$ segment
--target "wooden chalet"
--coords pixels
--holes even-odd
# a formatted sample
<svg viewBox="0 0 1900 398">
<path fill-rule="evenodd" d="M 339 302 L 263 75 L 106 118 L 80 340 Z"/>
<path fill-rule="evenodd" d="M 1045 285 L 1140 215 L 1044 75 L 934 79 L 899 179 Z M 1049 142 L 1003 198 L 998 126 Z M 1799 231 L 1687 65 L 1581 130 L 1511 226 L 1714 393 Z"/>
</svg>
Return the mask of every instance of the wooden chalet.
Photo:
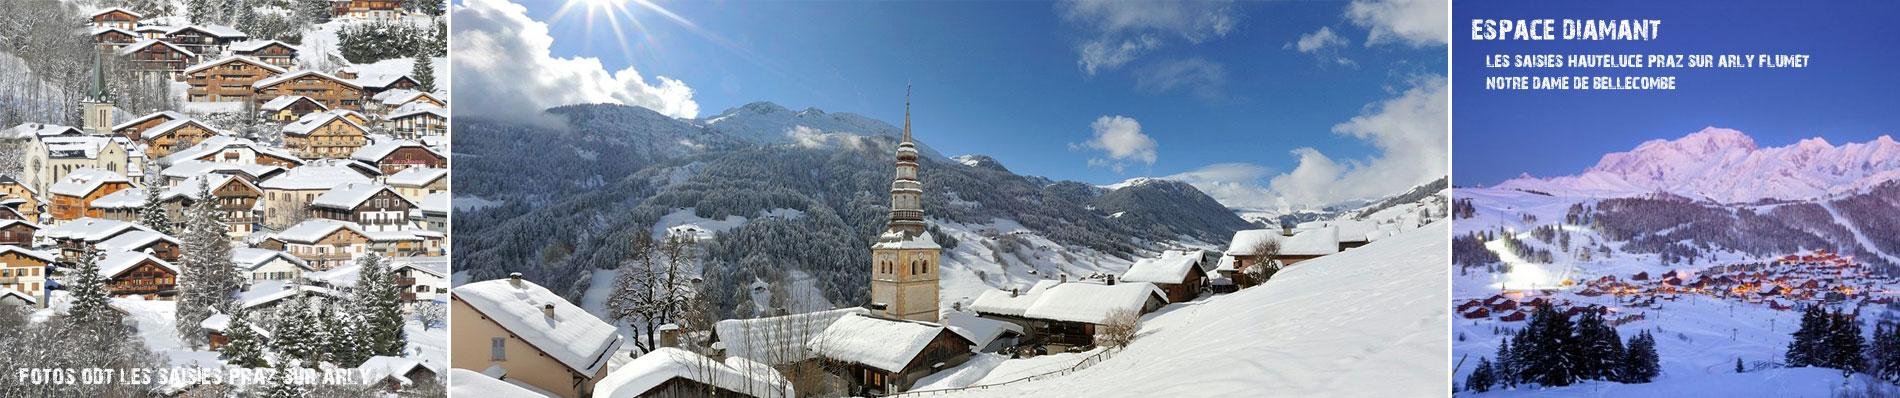
<svg viewBox="0 0 1900 398">
<path fill-rule="evenodd" d="M 39 233 L 40 237 L 52 240 L 59 251 L 60 257 L 65 261 L 70 262 L 77 259 L 83 252 L 101 242 L 135 231 L 145 231 L 146 228 L 128 222 L 99 218 L 83 218 L 49 226 Z"/>
<path fill-rule="evenodd" d="M 198 59 L 198 54 L 185 48 L 165 41 L 154 39 L 143 39 L 119 50 L 118 54 L 128 59 L 134 67 L 147 73 L 158 73 L 172 79 L 178 78 L 187 67 Z"/>
<path fill-rule="evenodd" d="M 362 147 L 351 155 L 352 159 L 377 166 L 385 174 L 394 174 L 412 167 L 447 168 L 447 157 L 426 146 L 414 141 L 402 140 L 395 140 Z"/>
<path fill-rule="evenodd" d="M 312 113 L 328 111 L 330 109 L 321 103 L 307 97 L 294 96 L 280 96 L 272 99 L 259 106 L 259 111 L 263 113 L 267 119 L 279 122 L 290 122 Z"/>
<path fill-rule="evenodd" d="M 160 164 L 167 164 L 173 167 L 183 167 L 194 173 L 181 176 L 186 178 L 202 173 L 233 174 L 242 176 L 254 181 L 263 176 L 244 173 L 227 173 L 221 165 L 243 166 L 252 165 L 290 169 L 303 165 L 303 160 L 282 149 L 257 143 L 248 139 L 229 136 L 215 136 L 200 142 L 196 145 L 173 153 L 160 160 Z M 192 161 L 216 163 L 220 165 L 193 165 Z M 201 167 L 206 170 L 189 170 Z"/>
<path fill-rule="evenodd" d="M 1181 302 L 1190 300 L 1198 296 L 1207 283 L 1208 275 L 1202 265 L 1217 254 L 1201 250 L 1168 250 L 1163 253 L 1161 257 L 1153 259 L 1144 259 L 1133 264 L 1121 279 L 1127 282 L 1145 282 L 1152 283 L 1162 290 L 1170 302 Z"/>
<path fill-rule="evenodd" d="M 109 295 L 116 297 L 141 296 L 147 299 L 169 299 L 176 294 L 176 284 L 179 271 L 170 263 L 151 255 L 137 252 L 114 252 L 106 255 L 98 264 L 100 275 L 107 279 L 106 289 Z"/>
<path fill-rule="evenodd" d="M 862 315 L 850 315 L 839 318 L 823 331 L 810 339 L 806 346 L 815 354 L 836 365 L 826 368 L 846 381 L 848 393 L 870 396 L 891 394 L 909 390 L 919 380 L 928 375 L 958 366 L 970 358 L 975 343 L 939 324 L 914 321 L 885 319 Z"/>
<path fill-rule="evenodd" d="M 25 247 L 30 247 L 34 246 L 33 241 L 36 233 L 41 227 L 34 223 L 18 219 L 0 219 L 0 245 L 11 245 Z"/>
<path fill-rule="evenodd" d="M 164 40 L 183 47 L 200 55 L 213 55 L 223 53 L 228 45 L 247 39 L 248 35 L 231 27 L 219 25 L 189 25 L 175 28 L 165 33 Z"/>
<path fill-rule="evenodd" d="M 375 75 L 368 77 L 355 78 L 353 81 L 361 87 L 365 98 L 372 98 L 386 92 L 400 90 L 420 90 L 421 85 L 418 81 L 407 75 Z"/>
<path fill-rule="evenodd" d="M 286 72 L 285 68 L 260 60 L 244 56 L 232 56 L 195 65 L 184 70 L 185 81 L 189 86 L 186 99 L 190 102 L 246 102 L 251 101 L 256 92 L 251 86 L 258 81 L 277 76 Z"/>
<path fill-rule="evenodd" d="M 417 139 L 427 136 L 439 136 L 447 134 L 448 116 L 445 110 L 439 107 L 422 105 L 410 105 L 409 109 L 402 109 L 389 114 L 386 126 L 400 138 L 405 139 Z"/>
<path fill-rule="evenodd" d="M 142 39 L 137 33 L 126 29 L 116 28 L 93 28 L 89 33 L 92 40 L 101 51 L 117 51 L 122 49 L 126 46 L 136 43 Z"/>
<path fill-rule="evenodd" d="M 362 101 L 367 97 L 365 90 L 355 83 L 327 73 L 309 70 L 288 73 L 255 82 L 252 87 L 256 92 L 253 100 L 261 104 L 281 96 L 294 95 L 308 97 L 332 109 L 362 110 Z"/>
<path fill-rule="evenodd" d="M 329 158 L 339 159 L 348 157 L 367 144 L 367 126 L 356 120 L 361 115 L 345 110 L 332 110 L 307 115 L 282 127 L 285 147 L 299 157 L 306 159 Z"/>
<path fill-rule="evenodd" d="M 45 303 L 43 291 L 46 285 L 49 266 L 55 263 L 56 258 L 49 254 L 31 250 L 20 246 L 0 245 L 0 289 L 9 289 L 19 292 L 40 303 Z"/>
<path fill-rule="evenodd" d="M 316 270 L 326 270 L 349 264 L 359 255 L 367 252 L 370 239 L 368 234 L 355 224 L 327 219 L 310 219 L 294 225 L 272 236 L 258 245 L 261 248 L 286 252 L 303 260 Z"/>
<path fill-rule="evenodd" d="M 108 28 L 126 30 L 130 30 L 136 27 L 142 16 L 141 14 L 124 8 L 116 7 L 111 7 L 94 12 L 89 18 L 89 25 L 94 28 Z"/>
<path fill-rule="evenodd" d="M 289 69 L 295 66 L 298 53 L 296 48 L 276 40 L 250 40 L 231 44 L 229 47 L 233 55 L 254 58 L 280 68 Z"/>
<path fill-rule="evenodd" d="M 103 210 L 91 207 L 90 202 L 115 192 L 133 187 L 130 181 L 116 172 L 99 169 L 85 168 L 69 172 L 63 180 L 52 185 L 53 198 L 50 213 L 57 220 L 72 220 L 88 217 L 103 217 Z"/>
<path fill-rule="evenodd" d="M 147 159 L 157 159 L 167 157 L 173 153 L 193 146 L 209 138 L 228 134 L 196 119 L 186 118 L 174 120 L 143 130 L 140 134 L 140 141 L 144 143 L 146 148 L 145 152 Z"/>
<path fill-rule="evenodd" d="M 310 213 L 312 217 L 355 223 L 366 231 L 391 231 L 402 230 L 408 223 L 409 211 L 415 208 L 415 203 L 405 198 L 384 184 L 348 184 L 335 187 L 319 196 L 310 203 Z"/>
<path fill-rule="evenodd" d="M 102 252 L 134 252 L 147 254 L 164 261 L 179 261 L 182 255 L 181 242 L 174 237 L 154 231 L 146 230 L 137 230 L 124 233 L 107 240 L 100 242 L 94 246 Z"/>
<path fill-rule="evenodd" d="M 144 131 L 157 126 L 178 120 L 190 119 L 188 115 L 174 111 L 159 111 L 143 115 L 133 119 L 112 126 L 112 134 L 133 141 L 142 141 Z"/>
<path fill-rule="evenodd" d="M 335 17 L 343 18 L 377 20 L 393 19 L 401 15 L 401 9 L 407 0 L 330 0 L 332 5 L 332 12 Z"/>
</svg>

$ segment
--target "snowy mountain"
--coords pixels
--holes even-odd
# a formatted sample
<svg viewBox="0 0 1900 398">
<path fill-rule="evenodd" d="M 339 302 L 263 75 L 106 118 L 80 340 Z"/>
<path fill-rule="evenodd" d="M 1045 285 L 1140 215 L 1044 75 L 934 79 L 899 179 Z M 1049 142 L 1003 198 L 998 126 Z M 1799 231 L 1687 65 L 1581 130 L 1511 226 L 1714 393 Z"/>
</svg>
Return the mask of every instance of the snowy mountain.
<svg viewBox="0 0 1900 398">
<path fill-rule="evenodd" d="M 1450 322 L 1446 299 L 1447 225 L 1442 221 L 1359 248 L 1305 262 L 1281 272 L 1261 286 L 1188 304 L 1175 305 L 1145 316 L 1138 338 L 1124 350 L 1093 366 L 1059 377 L 966 390 L 950 394 L 964 396 L 1174 396 L 1188 390 L 1193 396 L 1257 396 L 1264 392 L 1287 396 L 1413 396 L 1451 389 L 1445 375 L 1451 365 L 1443 358 L 1451 341 L 1443 326 Z M 1023 375 L 999 368 L 970 370 L 990 373 L 977 382 L 1004 381 Z M 974 359 L 965 367 L 997 366 Z M 1072 361 L 1049 367 L 1057 371 Z"/>
<path fill-rule="evenodd" d="M 1882 182 L 1900 178 L 1900 142 L 1884 135 L 1870 142 L 1835 146 L 1820 138 L 1810 138 L 1789 146 L 1760 148 L 1750 136 L 1736 130 L 1710 127 L 1675 140 L 1653 140 L 1642 144 L 1631 151 L 1607 154 L 1597 164 L 1578 175 L 1542 179 L 1526 176 L 1500 183 L 1497 188 L 1533 191 L 1565 196 L 1607 197 L 1626 197 L 1659 192 L 1721 203 L 1746 203 L 1764 200 L 1803 200 L 1862 190 Z"/>
</svg>

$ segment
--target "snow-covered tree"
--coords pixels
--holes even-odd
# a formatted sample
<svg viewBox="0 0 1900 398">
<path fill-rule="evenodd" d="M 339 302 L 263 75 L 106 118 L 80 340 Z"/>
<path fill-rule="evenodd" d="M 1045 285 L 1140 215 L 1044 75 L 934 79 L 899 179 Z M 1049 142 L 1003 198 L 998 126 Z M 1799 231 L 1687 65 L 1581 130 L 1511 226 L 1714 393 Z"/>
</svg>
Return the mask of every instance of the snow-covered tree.
<svg viewBox="0 0 1900 398">
<path fill-rule="evenodd" d="M 1466 389 L 1476 392 L 1485 392 L 1489 391 L 1496 381 L 1496 376 L 1494 372 L 1492 364 L 1488 358 L 1480 358 L 1480 362 L 1471 374 L 1467 378 L 1465 384 Z"/>
<path fill-rule="evenodd" d="M 98 265 L 100 254 L 96 249 L 89 246 L 83 250 L 68 282 L 68 290 L 73 299 L 68 315 L 74 323 L 90 330 L 99 330 L 108 327 L 117 327 L 119 314 L 109 306 L 109 300 L 105 287 L 105 277 L 101 275 Z"/>
<path fill-rule="evenodd" d="M 1627 356 L 1624 360 L 1623 382 L 1630 383 L 1648 383 L 1660 375 L 1659 357 L 1655 349 L 1655 338 L 1647 331 L 1643 331 L 1632 337 L 1627 345 Z"/>
<path fill-rule="evenodd" d="M 358 260 L 360 271 L 350 310 L 353 314 L 361 319 L 359 332 L 369 356 L 401 356 L 406 346 L 404 326 L 406 321 L 401 308 L 401 288 L 395 284 L 395 276 L 381 257 L 372 253 L 364 256 Z"/>
<path fill-rule="evenodd" d="M 139 211 L 140 218 L 139 223 L 161 233 L 169 235 L 173 234 L 172 222 L 163 204 L 163 188 L 154 181 L 147 181 L 143 190 L 145 197 Z M 153 170 L 155 163 L 148 162 L 146 170 Z"/>
<path fill-rule="evenodd" d="M 234 309 L 235 293 L 239 290 L 241 279 L 232 260 L 231 242 L 226 235 L 223 217 L 205 179 L 200 179 L 197 193 L 187 212 L 182 248 L 184 253 L 179 264 L 181 271 L 179 282 L 180 298 L 177 307 L 177 333 L 193 346 L 202 346 L 205 342 L 205 335 L 197 326 L 215 310 L 228 313 Z"/>
<path fill-rule="evenodd" d="M 421 91 L 430 92 L 436 91 L 435 78 L 433 74 L 432 59 L 428 54 L 418 53 L 413 58 L 413 63 L 411 75 L 419 84 Z"/>
<path fill-rule="evenodd" d="M 1524 379 L 1548 387 L 1570 385 L 1579 379 L 1579 369 L 1578 346 L 1575 342 L 1574 327 L 1567 317 L 1547 303 L 1541 303 L 1534 310 L 1529 323 L 1524 330 L 1526 337 L 1518 346 L 1528 355 L 1520 358 L 1520 366 L 1528 373 Z"/>
<path fill-rule="evenodd" d="M 224 360 L 228 365 L 246 368 L 261 368 L 269 365 L 264 358 L 264 347 L 261 338 L 252 327 L 245 313 L 240 310 L 229 315 L 230 321 L 224 334 L 228 341 L 220 349 L 220 359 Z"/>
<path fill-rule="evenodd" d="M 634 326 L 635 334 L 631 340 L 641 353 L 656 348 L 656 327 L 667 322 L 663 317 L 665 305 L 657 291 L 661 281 L 655 262 L 654 244 L 650 234 L 643 230 L 634 233 L 609 294 L 607 305 L 609 318 L 619 322 L 625 322 Z"/>
<path fill-rule="evenodd" d="M 1787 366 L 1792 367 L 1820 366 L 1824 363 L 1822 352 L 1825 348 L 1820 343 L 1824 337 L 1824 332 L 1827 328 L 1828 320 L 1824 311 L 1818 306 L 1808 306 L 1803 312 L 1799 327 L 1792 334 L 1793 338 L 1786 351 L 1784 361 Z"/>
<path fill-rule="evenodd" d="M 290 372 L 296 371 L 285 365 L 285 361 L 280 360 L 276 365 L 272 376 L 256 395 L 264 398 L 301 398 L 306 396 L 310 391 L 309 387 L 301 384 L 291 379 Z"/>
<path fill-rule="evenodd" d="M 446 326 L 447 318 L 447 312 L 446 305 L 440 302 L 434 301 L 419 303 L 414 306 L 416 319 L 420 323 L 424 330 Z"/>
</svg>

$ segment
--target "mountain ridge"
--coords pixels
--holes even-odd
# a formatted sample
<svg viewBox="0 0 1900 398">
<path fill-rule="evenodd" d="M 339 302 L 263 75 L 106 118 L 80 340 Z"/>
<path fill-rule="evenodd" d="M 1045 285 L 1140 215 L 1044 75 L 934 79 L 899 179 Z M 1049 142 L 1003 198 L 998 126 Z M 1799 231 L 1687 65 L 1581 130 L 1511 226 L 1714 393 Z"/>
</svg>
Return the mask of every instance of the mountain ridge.
<svg viewBox="0 0 1900 398">
<path fill-rule="evenodd" d="M 1657 139 L 1644 142 L 1630 151 L 1605 154 L 1597 164 L 1576 175 L 1541 178 L 1526 175 L 1499 183 L 1495 187 L 1561 195 L 1610 198 L 1625 197 L 1661 192 L 1720 203 L 1746 203 L 1764 201 L 1808 200 L 1865 189 L 1886 181 L 1900 179 L 1900 144 L 1889 135 L 1882 135 L 1870 141 L 1833 145 L 1823 138 L 1810 138 L 1782 147 L 1759 147 L 1752 137 L 1740 131 L 1711 126 L 1677 139 Z"/>
</svg>

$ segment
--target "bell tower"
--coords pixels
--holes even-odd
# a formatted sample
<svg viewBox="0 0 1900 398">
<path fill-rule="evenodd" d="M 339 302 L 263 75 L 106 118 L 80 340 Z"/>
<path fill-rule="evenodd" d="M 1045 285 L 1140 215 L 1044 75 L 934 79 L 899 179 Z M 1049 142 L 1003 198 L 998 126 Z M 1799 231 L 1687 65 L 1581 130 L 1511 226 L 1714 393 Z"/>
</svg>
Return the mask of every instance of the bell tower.
<svg viewBox="0 0 1900 398">
<path fill-rule="evenodd" d="M 90 134 L 110 134 L 114 121 L 113 112 L 114 106 L 112 97 L 104 78 L 102 56 L 96 52 L 94 54 L 93 71 L 86 96 L 80 100 L 83 124 L 81 129 Z"/>
<path fill-rule="evenodd" d="M 871 290 L 873 303 L 884 306 L 880 315 L 890 318 L 934 322 L 939 322 L 939 266 L 941 248 L 928 233 L 921 204 L 922 185 L 918 178 L 918 155 L 911 133 L 909 92 L 907 88 L 905 121 L 902 140 L 896 149 L 895 176 L 891 186 L 890 218 L 886 230 L 872 246 L 873 265 Z"/>
</svg>

